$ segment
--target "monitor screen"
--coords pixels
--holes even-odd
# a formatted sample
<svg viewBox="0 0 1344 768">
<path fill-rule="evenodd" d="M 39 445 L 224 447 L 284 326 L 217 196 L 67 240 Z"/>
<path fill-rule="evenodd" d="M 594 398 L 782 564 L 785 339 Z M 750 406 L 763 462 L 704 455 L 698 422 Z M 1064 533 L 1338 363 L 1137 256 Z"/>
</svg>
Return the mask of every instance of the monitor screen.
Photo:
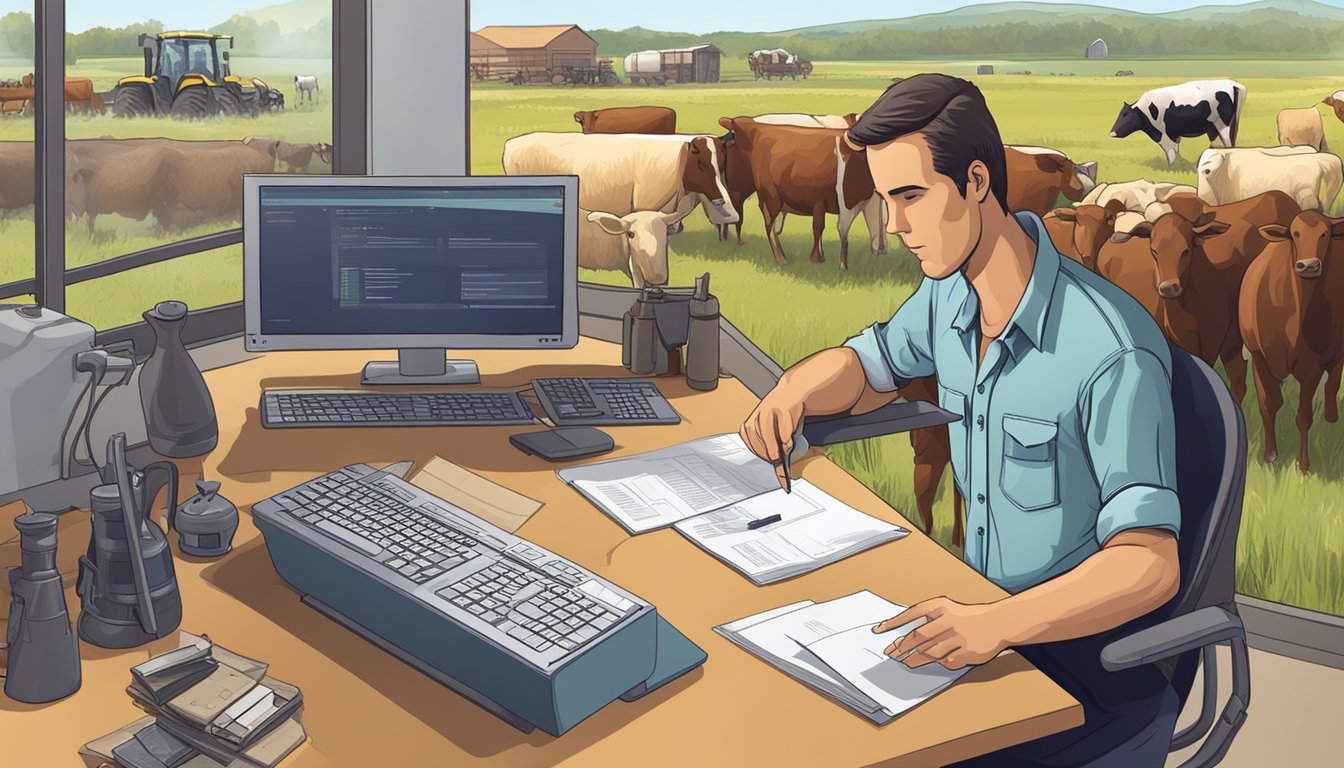
<svg viewBox="0 0 1344 768">
<path fill-rule="evenodd" d="M 534 341 L 559 341 L 566 327 L 566 246 L 566 188 L 559 179 L 485 185 L 447 179 L 405 185 L 366 176 L 354 182 L 336 177 L 309 184 L 258 182 L 255 198 L 256 212 L 248 238 L 253 254 L 260 322 L 248 331 L 263 336 L 379 336 L 526 337 Z"/>
</svg>

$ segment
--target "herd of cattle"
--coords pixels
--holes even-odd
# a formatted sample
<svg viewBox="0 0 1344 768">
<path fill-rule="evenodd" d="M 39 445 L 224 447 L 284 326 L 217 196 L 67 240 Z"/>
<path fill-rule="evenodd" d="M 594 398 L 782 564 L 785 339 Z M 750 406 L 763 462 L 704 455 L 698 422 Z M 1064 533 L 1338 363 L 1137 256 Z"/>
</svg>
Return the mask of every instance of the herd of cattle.
<svg viewBox="0 0 1344 768">
<path fill-rule="evenodd" d="M 331 165 L 331 144 L 294 144 L 276 139 L 252 137 L 241 140 L 187 141 L 162 138 L 122 139 L 78 139 L 66 141 L 66 215 L 71 218 L 84 218 L 91 238 L 95 233 L 97 216 L 114 214 L 141 221 L 151 214 L 163 230 L 177 230 L 212 221 L 240 219 L 243 173 L 307 172 Z M 0 142 L 0 214 L 13 215 L 34 205 L 34 146 L 32 142 Z"/>
<path fill-rule="evenodd" d="M 1277 118 L 1281 147 L 1234 147 L 1246 89 L 1233 81 L 1199 81 L 1152 92 L 1123 109 L 1112 134 L 1119 138 L 1139 130 L 1157 142 L 1171 162 L 1180 137 L 1206 136 L 1224 143 L 1201 153 L 1196 186 L 1139 180 L 1098 183 L 1096 163 L 1077 163 L 1061 151 L 1039 147 L 1006 146 L 1009 209 L 1040 214 L 1056 250 L 1123 288 L 1148 310 L 1171 341 L 1209 363 L 1222 361 L 1234 398 L 1244 399 L 1249 358 L 1264 426 L 1266 462 L 1278 457 L 1274 419 L 1283 402 L 1281 383 L 1292 376 L 1300 383 L 1298 469 L 1310 472 L 1308 441 L 1314 394 L 1324 379 L 1326 421 L 1338 419 L 1337 398 L 1344 369 L 1344 219 L 1328 216 L 1344 181 L 1341 159 L 1327 151 L 1320 115 L 1315 108 L 1283 110 Z M 741 245 L 741 207 L 754 193 L 763 215 L 765 235 L 776 261 L 786 260 L 778 237 L 786 214 L 813 217 L 812 262 L 823 262 L 822 234 L 827 214 L 839 215 L 841 268 L 847 266 L 847 231 L 860 213 L 866 216 L 874 254 L 886 252 L 885 209 L 869 175 L 864 154 L 851 151 L 841 136 L 857 115 L 774 114 L 720 119 L 724 134 L 676 134 L 674 110 L 654 106 L 615 108 L 575 113 L 583 133 L 531 133 L 508 140 L 502 153 L 505 174 L 580 176 L 582 266 L 625 271 L 636 287 L 667 282 L 667 240 L 699 204 L 724 240 L 732 223 Z M 950 455 L 945 429 L 912 431 L 917 507 L 925 527 L 931 527 L 934 496 Z M 902 392 L 908 399 L 937 400 L 937 387 L 931 378 L 914 381 Z M 1344 122 L 1344 90 L 1322 100 Z M 956 497 L 954 539 L 961 540 L 961 498 Z M 1074 205 L 1055 209 L 1060 196 Z"/>
</svg>

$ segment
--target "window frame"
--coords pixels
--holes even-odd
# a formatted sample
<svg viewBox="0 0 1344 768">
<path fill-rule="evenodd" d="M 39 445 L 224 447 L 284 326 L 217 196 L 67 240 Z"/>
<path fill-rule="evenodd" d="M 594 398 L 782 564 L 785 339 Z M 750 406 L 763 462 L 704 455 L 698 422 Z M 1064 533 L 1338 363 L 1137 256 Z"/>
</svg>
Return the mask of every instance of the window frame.
<svg viewBox="0 0 1344 768">
<path fill-rule="evenodd" d="M 35 276 L 0 285 L 0 296 L 32 294 L 39 305 L 63 313 L 66 309 L 66 287 L 201 252 L 242 243 L 242 227 L 181 240 L 71 269 L 66 268 L 65 237 L 65 127 L 64 90 L 66 15 L 65 0 L 34 0 L 35 74 L 37 85 L 34 96 L 35 207 Z M 333 143 L 332 174 L 337 175 L 364 175 L 367 167 L 367 60 L 369 0 L 332 0 L 332 127 Z M 244 325 L 241 301 L 191 311 L 183 330 L 184 342 L 191 344 L 241 335 Z M 142 322 L 97 331 L 98 344 L 131 341 L 138 355 L 147 355 L 152 346 L 152 331 Z"/>
</svg>

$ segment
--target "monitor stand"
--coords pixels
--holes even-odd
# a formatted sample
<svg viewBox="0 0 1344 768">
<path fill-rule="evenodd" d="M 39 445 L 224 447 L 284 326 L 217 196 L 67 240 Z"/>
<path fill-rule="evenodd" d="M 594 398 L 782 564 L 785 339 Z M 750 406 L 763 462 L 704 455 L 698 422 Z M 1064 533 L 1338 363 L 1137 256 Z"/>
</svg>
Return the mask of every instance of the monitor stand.
<svg viewBox="0 0 1344 768">
<path fill-rule="evenodd" d="M 474 360 L 446 360 L 446 349 L 398 349 L 398 361 L 371 361 L 365 365 L 361 378 L 361 385 L 426 385 L 449 384 L 480 384 L 479 370 Z"/>
</svg>

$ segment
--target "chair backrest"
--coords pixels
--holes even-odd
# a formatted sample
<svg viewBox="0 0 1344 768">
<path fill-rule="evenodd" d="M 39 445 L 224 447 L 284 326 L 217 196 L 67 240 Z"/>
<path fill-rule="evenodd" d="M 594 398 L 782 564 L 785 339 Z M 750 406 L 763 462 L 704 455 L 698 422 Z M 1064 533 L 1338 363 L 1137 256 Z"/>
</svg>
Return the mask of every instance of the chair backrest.
<svg viewBox="0 0 1344 768">
<path fill-rule="evenodd" d="M 1181 586 L 1175 598 L 1159 612 L 1164 619 L 1208 606 L 1230 603 L 1235 595 L 1234 573 L 1236 546 L 1244 493 L 1247 456 L 1247 440 L 1242 412 L 1222 378 L 1210 366 L 1172 343 L 1172 397 L 1176 424 L 1177 486 L 1181 507 L 1181 529 L 1179 539 Z"/>
</svg>

